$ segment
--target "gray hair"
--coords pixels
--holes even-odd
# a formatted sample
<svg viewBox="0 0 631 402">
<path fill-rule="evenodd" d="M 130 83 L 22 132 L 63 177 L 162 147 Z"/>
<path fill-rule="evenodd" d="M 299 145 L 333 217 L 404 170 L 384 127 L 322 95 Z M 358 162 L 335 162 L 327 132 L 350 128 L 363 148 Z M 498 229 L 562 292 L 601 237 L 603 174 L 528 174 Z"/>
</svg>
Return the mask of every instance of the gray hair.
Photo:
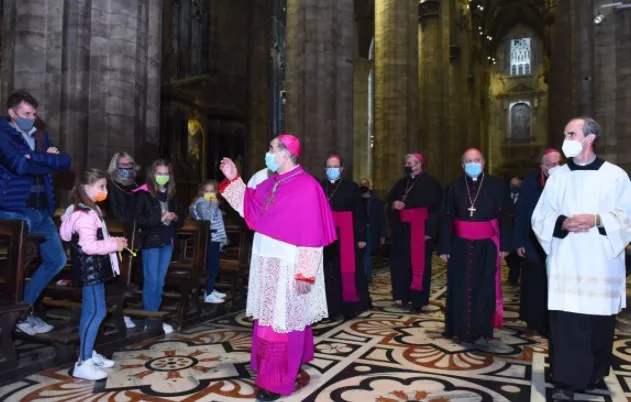
<svg viewBox="0 0 631 402">
<path fill-rule="evenodd" d="M 278 137 L 275 138 L 278 140 L 278 149 L 282 151 L 287 151 L 290 157 L 291 162 L 297 165 L 299 162 L 299 158 L 292 153 Z"/>
<path fill-rule="evenodd" d="M 580 116 L 571 120 L 579 120 L 583 121 L 583 126 L 582 130 L 585 137 L 591 134 L 595 136 L 593 143 L 593 148 L 595 148 L 598 143 L 600 139 L 601 133 L 601 128 L 598 122 L 594 119 L 588 116 Z"/>
<path fill-rule="evenodd" d="M 127 158 L 133 163 L 134 167 L 134 174 L 137 175 L 141 168 L 136 162 L 134 158 L 130 154 L 126 152 L 118 152 L 113 155 L 110 161 L 107 171 L 108 175 L 112 180 L 120 183 L 121 182 L 126 182 L 120 178 L 118 174 L 118 163 L 121 158 Z M 133 182 L 133 178 L 131 181 Z"/>
</svg>

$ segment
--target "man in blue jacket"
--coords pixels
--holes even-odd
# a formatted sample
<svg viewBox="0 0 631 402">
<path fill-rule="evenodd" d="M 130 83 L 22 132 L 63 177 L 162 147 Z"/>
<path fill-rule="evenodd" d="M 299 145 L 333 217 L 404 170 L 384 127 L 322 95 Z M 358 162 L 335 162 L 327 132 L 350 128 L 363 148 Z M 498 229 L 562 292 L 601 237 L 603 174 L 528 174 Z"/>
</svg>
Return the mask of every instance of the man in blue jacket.
<svg viewBox="0 0 631 402">
<path fill-rule="evenodd" d="M 514 229 L 514 237 L 518 255 L 526 259 L 522 266 L 521 296 L 520 303 L 520 319 L 526 323 L 528 328 L 537 332 L 542 335 L 547 335 L 548 331 L 546 258 L 545 254 L 531 229 L 531 218 L 547 180 L 561 162 L 561 155 L 556 149 L 549 149 L 543 152 L 540 169 L 526 176 L 521 186 L 520 193 L 516 206 Z"/>
<path fill-rule="evenodd" d="M 55 206 L 52 172 L 63 172 L 70 167 L 70 158 L 66 153 L 60 152 L 50 140 L 48 134 L 34 127 L 38 104 L 37 100 L 27 92 L 16 92 L 9 96 L 7 103 L 9 117 L 0 117 L 0 219 L 11 220 L 23 220 L 27 222 L 30 233 L 42 234 L 46 240 L 39 246 L 42 262 L 25 287 L 24 292 L 24 300 L 33 305 L 44 289 L 66 264 L 66 257 L 57 228 L 52 218 Z M 30 335 L 52 331 L 53 327 L 37 317 L 31 316 L 25 321 L 18 323 L 18 329 Z"/>
</svg>

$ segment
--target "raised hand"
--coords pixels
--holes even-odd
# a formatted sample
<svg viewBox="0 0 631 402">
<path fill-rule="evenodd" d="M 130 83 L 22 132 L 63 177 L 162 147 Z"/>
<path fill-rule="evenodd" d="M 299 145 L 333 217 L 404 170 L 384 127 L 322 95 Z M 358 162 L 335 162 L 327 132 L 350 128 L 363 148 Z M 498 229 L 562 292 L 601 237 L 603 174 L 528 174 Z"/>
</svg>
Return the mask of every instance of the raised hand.
<svg viewBox="0 0 631 402">
<path fill-rule="evenodd" d="M 220 169 L 226 178 L 226 179 L 231 181 L 232 180 L 237 176 L 238 172 L 236 166 L 232 160 L 228 158 L 223 158 L 220 164 Z"/>
</svg>

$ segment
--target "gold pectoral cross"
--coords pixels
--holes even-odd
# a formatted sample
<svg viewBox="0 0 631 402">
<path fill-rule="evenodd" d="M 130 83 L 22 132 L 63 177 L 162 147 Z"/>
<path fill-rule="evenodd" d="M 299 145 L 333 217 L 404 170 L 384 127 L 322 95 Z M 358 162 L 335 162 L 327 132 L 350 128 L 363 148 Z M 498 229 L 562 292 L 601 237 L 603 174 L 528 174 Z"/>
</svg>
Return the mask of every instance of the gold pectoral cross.
<svg viewBox="0 0 631 402">
<path fill-rule="evenodd" d="M 474 217 L 473 216 L 477 209 L 472 205 L 472 206 L 467 209 L 469 212 L 470 213 L 470 217 Z"/>
</svg>

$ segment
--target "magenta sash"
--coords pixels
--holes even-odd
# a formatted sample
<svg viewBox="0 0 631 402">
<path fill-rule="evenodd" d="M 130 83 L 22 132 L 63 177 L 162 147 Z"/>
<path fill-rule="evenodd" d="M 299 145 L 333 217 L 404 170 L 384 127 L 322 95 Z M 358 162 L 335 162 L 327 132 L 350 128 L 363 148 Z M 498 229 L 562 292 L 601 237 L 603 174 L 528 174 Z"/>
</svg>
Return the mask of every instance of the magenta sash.
<svg viewBox="0 0 631 402">
<path fill-rule="evenodd" d="M 355 278 L 356 263 L 355 258 L 355 244 L 352 212 L 347 211 L 333 212 L 333 217 L 336 227 L 340 229 L 339 241 L 340 247 L 340 259 L 342 287 L 342 297 L 344 302 L 359 302 L 360 300 L 356 289 Z"/>
<path fill-rule="evenodd" d="M 499 233 L 499 225 L 496 219 L 490 221 L 478 222 L 465 221 L 454 219 L 454 224 L 453 226 L 455 235 L 464 239 L 471 240 L 483 240 L 488 239 L 492 240 L 495 245 L 497 250 L 495 283 L 496 293 L 496 309 L 494 319 L 494 328 L 501 328 L 503 325 L 503 301 L 501 283 L 501 263 Z"/>
<path fill-rule="evenodd" d="M 400 210 L 400 218 L 401 222 L 410 223 L 410 249 L 412 277 L 410 289 L 417 291 L 424 290 L 422 285 L 425 266 L 425 222 L 429 216 L 427 208 L 413 208 L 409 209 Z"/>
</svg>

